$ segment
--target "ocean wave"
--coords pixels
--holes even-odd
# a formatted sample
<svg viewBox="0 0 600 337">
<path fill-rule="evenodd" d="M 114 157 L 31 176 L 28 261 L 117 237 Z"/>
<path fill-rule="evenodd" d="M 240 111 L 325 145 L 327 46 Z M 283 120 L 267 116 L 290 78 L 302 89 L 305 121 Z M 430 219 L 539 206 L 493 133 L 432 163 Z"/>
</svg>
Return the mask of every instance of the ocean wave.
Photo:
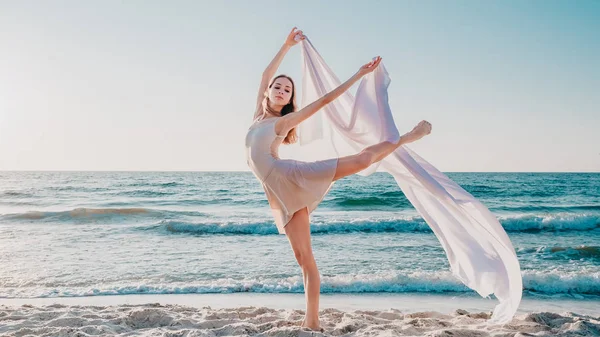
<svg viewBox="0 0 600 337">
<path fill-rule="evenodd" d="M 301 293 L 305 290 L 300 275 L 281 278 L 267 278 L 263 277 L 240 279 L 227 278 L 201 281 L 180 282 L 170 282 L 155 284 L 141 280 L 135 284 L 113 284 L 100 286 L 96 285 L 73 287 L 57 285 L 53 287 L 40 287 L 6 288 L 0 287 L 0 298 L 64 297 L 141 294 L 194 294 L 251 292 L 256 293 Z M 421 271 L 420 272 L 402 273 L 392 272 L 381 274 L 370 274 L 321 276 L 321 293 L 474 293 L 474 291 L 465 286 L 448 271 L 431 272 Z M 580 298 L 600 295 L 600 272 L 587 274 L 573 273 L 523 271 L 524 295 L 565 296 Z"/>
<path fill-rule="evenodd" d="M 141 217 L 147 217 L 163 219 L 184 216 L 191 216 L 205 218 L 210 216 L 205 213 L 194 211 L 167 211 L 142 208 L 76 208 L 68 211 L 50 211 L 46 212 L 40 211 L 31 211 L 22 213 L 6 214 L 0 216 L 0 220 L 9 221 L 28 221 L 33 222 L 37 221 L 54 222 L 59 222 L 82 221 L 91 219 L 96 220 L 113 221 L 126 222 L 127 219 L 132 220 Z"/>
<path fill-rule="evenodd" d="M 151 182 L 143 181 L 141 182 L 134 182 L 130 184 L 125 185 L 125 186 L 138 187 L 156 187 L 165 188 L 172 187 L 189 186 L 188 184 L 176 182 Z"/>
<path fill-rule="evenodd" d="M 197 223 L 174 221 L 163 221 L 153 228 L 163 230 L 170 233 L 200 234 L 232 234 L 237 235 L 244 234 L 267 235 L 273 235 L 278 234 L 277 228 L 273 222 L 269 220 L 261 222 L 252 222 L 242 223 L 234 221 L 229 222 Z M 395 220 L 371 222 L 373 221 L 358 221 L 354 222 L 336 221 L 324 223 L 311 223 L 311 233 L 316 234 L 328 234 L 358 232 L 370 233 L 391 232 L 430 232 L 431 230 L 425 222 L 413 219 L 393 219 Z"/>
<path fill-rule="evenodd" d="M 33 195 L 32 193 L 23 191 L 11 190 L 7 190 L 0 192 L 0 196 L 13 197 L 17 197 L 21 198 L 26 197 L 32 197 Z"/>
<path fill-rule="evenodd" d="M 39 221 L 48 222 L 81 222 L 91 219 L 95 221 L 116 222 L 138 221 L 142 217 L 155 221 L 153 228 L 161 228 L 173 233 L 216 234 L 278 234 L 272 218 L 261 215 L 257 217 L 256 211 L 252 211 L 243 217 L 239 215 L 215 221 L 215 217 L 203 212 L 134 207 L 124 204 L 106 208 L 78 208 L 62 211 L 33 211 L 0 215 L 0 221 L 5 222 L 34 223 Z M 317 217 L 318 221 L 311 222 L 311 232 L 317 234 L 362 232 L 367 233 L 394 232 L 431 232 L 430 228 L 420 216 L 380 216 L 384 213 L 374 211 L 360 213 L 360 218 L 351 218 L 351 213 L 336 211 L 330 215 Z M 527 233 L 573 231 L 590 231 L 600 229 L 600 215 L 594 214 L 560 213 L 551 215 L 524 215 L 500 216 L 499 221 L 507 232 Z M 169 204 L 156 203 L 152 206 L 169 208 Z M 176 205 L 184 204 L 180 199 Z M 204 203 L 201 199 L 193 202 Z M 205 202 L 210 204 L 215 200 Z"/>
<path fill-rule="evenodd" d="M 355 197 L 342 197 L 324 201 L 323 206 L 327 207 L 336 206 L 346 208 L 364 208 L 376 206 L 385 206 L 398 209 L 403 209 L 412 207 L 406 198 L 402 195 L 395 195 L 391 196 L 389 191 L 386 195 L 375 196 Z"/>
<path fill-rule="evenodd" d="M 462 184 L 461 187 L 466 190 L 469 191 L 477 190 L 488 191 L 494 191 L 499 190 L 502 188 L 495 186 L 480 184 Z"/>
<path fill-rule="evenodd" d="M 0 219 L 5 220 L 55 220 L 68 218 L 72 219 L 99 216 L 126 215 L 131 215 L 146 214 L 152 211 L 144 208 L 100 208 L 96 209 L 92 208 L 77 208 L 72 210 L 66 211 L 51 212 L 31 211 L 23 213 L 1 215 Z"/>
<path fill-rule="evenodd" d="M 558 206 L 552 205 L 538 206 L 530 205 L 525 206 L 498 206 L 491 208 L 494 210 L 499 211 L 499 210 L 512 212 L 513 213 L 524 213 L 547 212 L 558 213 L 584 211 L 600 211 L 600 205 L 571 205 L 567 206 L 563 205 Z"/>
<path fill-rule="evenodd" d="M 546 255 L 550 258 L 559 259 L 581 259 L 592 258 L 590 259 L 600 258 L 600 246 L 588 246 L 582 245 L 574 247 L 552 246 L 543 246 L 532 248 L 522 248 L 517 250 L 517 253 L 524 254 L 541 254 Z"/>
<path fill-rule="evenodd" d="M 332 234 L 357 232 L 370 233 L 393 232 L 431 232 L 430 228 L 421 217 L 412 217 L 414 218 L 374 220 L 346 221 L 334 220 L 322 223 L 317 222 L 311 224 L 311 233 L 316 234 Z M 205 234 L 231 234 L 238 235 L 243 234 L 272 235 L 279 234 L 272 220 L 252 222 L 225 221 L 221 222 L 201 222 L 163 221 L 153 227 L 172 233 Z M 507 232 L 515 232 L 534 233 L 546 231 L 588 231 L 600 228 L 600 216 L 548 217 L 532 216 L 500 219 L 500 222 Z"/>
<path fill-rule="evenodd" d="M 178 192 L 171 192 L 151 190 L 125 190 L 123 191 L 119 191 L 111 193 L 110 194 L 110 195 L 115 196 L 138 197 L 149 197 L 149 198 L 169 196 L 178 194 Z"/>
<path fill-rule="evenodd" d="M 552 272 L 540 270 L 538 271 L 522 271 L 524 290 L 534 294 L 543 294 L 547 295 L 558 294 L 577 294 L 600 295 L 600 272 L 595 272 L 587 273 L 583 270 L 579 272 L 562 272 L 552 271 Z"/>
<path fill-rule="evenodd" d="M 528 232 L 557 231 L 586 231 L 600 228 L 600 215 L 592 214 L 568 214 L 538 215 L 525 215 L 506 217 L 498 217 L 505 230 L 512 232 Z"/>
<path fill-rule="evenodd" d="M 44 189 L 45 190 L 53 192 L 61 191 L 62 192 L 68 192 L 73 191 L 81 193 L 93 193 L 106 191 L 108 189 L 105 187 L 91 187 L 87 186 L 67 185 L 60 185 L 58 186 L 49 186 Z"/>
</svg>

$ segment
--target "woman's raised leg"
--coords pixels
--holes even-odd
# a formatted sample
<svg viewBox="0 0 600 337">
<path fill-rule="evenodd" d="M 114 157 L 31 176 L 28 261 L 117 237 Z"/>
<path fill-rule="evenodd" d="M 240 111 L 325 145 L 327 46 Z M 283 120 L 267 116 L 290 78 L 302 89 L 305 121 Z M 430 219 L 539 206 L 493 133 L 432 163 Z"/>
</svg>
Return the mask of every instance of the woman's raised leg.
<svg viewBox="0 0 600 337">
<path fill-rule="evenodd" d="M 431 132 L 431 123 L 422 120 L 413 130 L 400 137 L 400 140 L 396 143 L 385 141 L 368 147 L 364 149 L 359 153 L 352 155 L 339 158 L 337 168 L 333 181 L 359 172 L 367 168 L 372 164 L 381 160 L 396 150 L 399 146 L 413 142 L 423 137 Z"/>
</svg>

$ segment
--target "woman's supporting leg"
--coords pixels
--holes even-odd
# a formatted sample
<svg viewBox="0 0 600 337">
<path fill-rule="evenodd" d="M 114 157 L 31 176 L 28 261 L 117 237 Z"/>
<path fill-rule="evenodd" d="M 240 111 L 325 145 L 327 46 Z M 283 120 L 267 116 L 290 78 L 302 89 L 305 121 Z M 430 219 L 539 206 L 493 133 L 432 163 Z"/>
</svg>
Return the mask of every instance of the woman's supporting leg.
<svg viewBox="0 0 600 337">
<path fill-rule="evenodd" d="M 423 137 L 431 132 L 431 124 L 425 121 L 421 121 L 413 130 L 400 137 L 400 140 L 396 143 L 386 141 L 367 147 L 357 154 L 339 158 L 334 180 L 336 180 L 359 172 L 367 168 L 372 164 L 381 160 L 396 150 L 399 146 L 413 142 Z"/>
<path fill-rule="evenodd" d="M 310 231 L 309 216 L 307 208 L 303 208 L 295 213 L 290 221 L 285 227 L 286 235 L 290 243 L 296 259 L 302 271 L 305 289 L 306 309 L 305 319 L 302 325 L 315 330 L 320 330 L 319 313 L 320 279 L 319 272 L 312 251 Z"/>
</svg>

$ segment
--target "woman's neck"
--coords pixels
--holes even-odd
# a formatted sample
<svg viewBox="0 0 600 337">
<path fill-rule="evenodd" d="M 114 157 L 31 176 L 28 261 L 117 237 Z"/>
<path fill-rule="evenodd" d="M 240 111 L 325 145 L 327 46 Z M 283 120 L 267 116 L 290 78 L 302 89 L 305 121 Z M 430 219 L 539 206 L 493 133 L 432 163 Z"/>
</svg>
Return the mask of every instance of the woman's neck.
<svg viewBox="0 0 600 337">
<path fill-rule="evenodd" d="M 278 105 L 273 105 L 269 104 L 269 101 L 267 101 L 266 104 L 265 114 L 271 116 L 277 117 L 281 117 L 281 112 L 284 106 Z"/>
</svg>

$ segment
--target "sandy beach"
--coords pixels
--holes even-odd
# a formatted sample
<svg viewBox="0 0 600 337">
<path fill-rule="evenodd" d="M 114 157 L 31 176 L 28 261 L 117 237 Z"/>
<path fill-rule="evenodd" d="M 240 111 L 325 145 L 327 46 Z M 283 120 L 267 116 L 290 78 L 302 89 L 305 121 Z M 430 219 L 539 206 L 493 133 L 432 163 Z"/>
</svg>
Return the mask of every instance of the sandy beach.
<svg viewBox="0 0 600 337">
<path fill-rule="evenodd" d="M 304 316 L 302 294 L 216 294 L 212 295 L 148 295 L 2 300 L 0 306 L 0 334 L 8 336 L 89 336 L 93 335 L 152 336 L 596 336 L 600 335 L 600 301 L 594 300 L 587 301 L 560 299 L 537 300 L 525 299 L 512 322 L 502 325 L 492 325 L 487 322 L 495 301 L 468 296 L 417 295 L 324 295 L 321 299 L 321 322 L 324 332 L 317 332 L 298 327 Z"/>
<path fill-rule="evenodd" d="M 0 337 L 193 336 L 436 336 L 455 337 L 600 336 L 600 5 L 600 0 L 558 1 L 288 1 L 0 0 Z"/>
</svg>

